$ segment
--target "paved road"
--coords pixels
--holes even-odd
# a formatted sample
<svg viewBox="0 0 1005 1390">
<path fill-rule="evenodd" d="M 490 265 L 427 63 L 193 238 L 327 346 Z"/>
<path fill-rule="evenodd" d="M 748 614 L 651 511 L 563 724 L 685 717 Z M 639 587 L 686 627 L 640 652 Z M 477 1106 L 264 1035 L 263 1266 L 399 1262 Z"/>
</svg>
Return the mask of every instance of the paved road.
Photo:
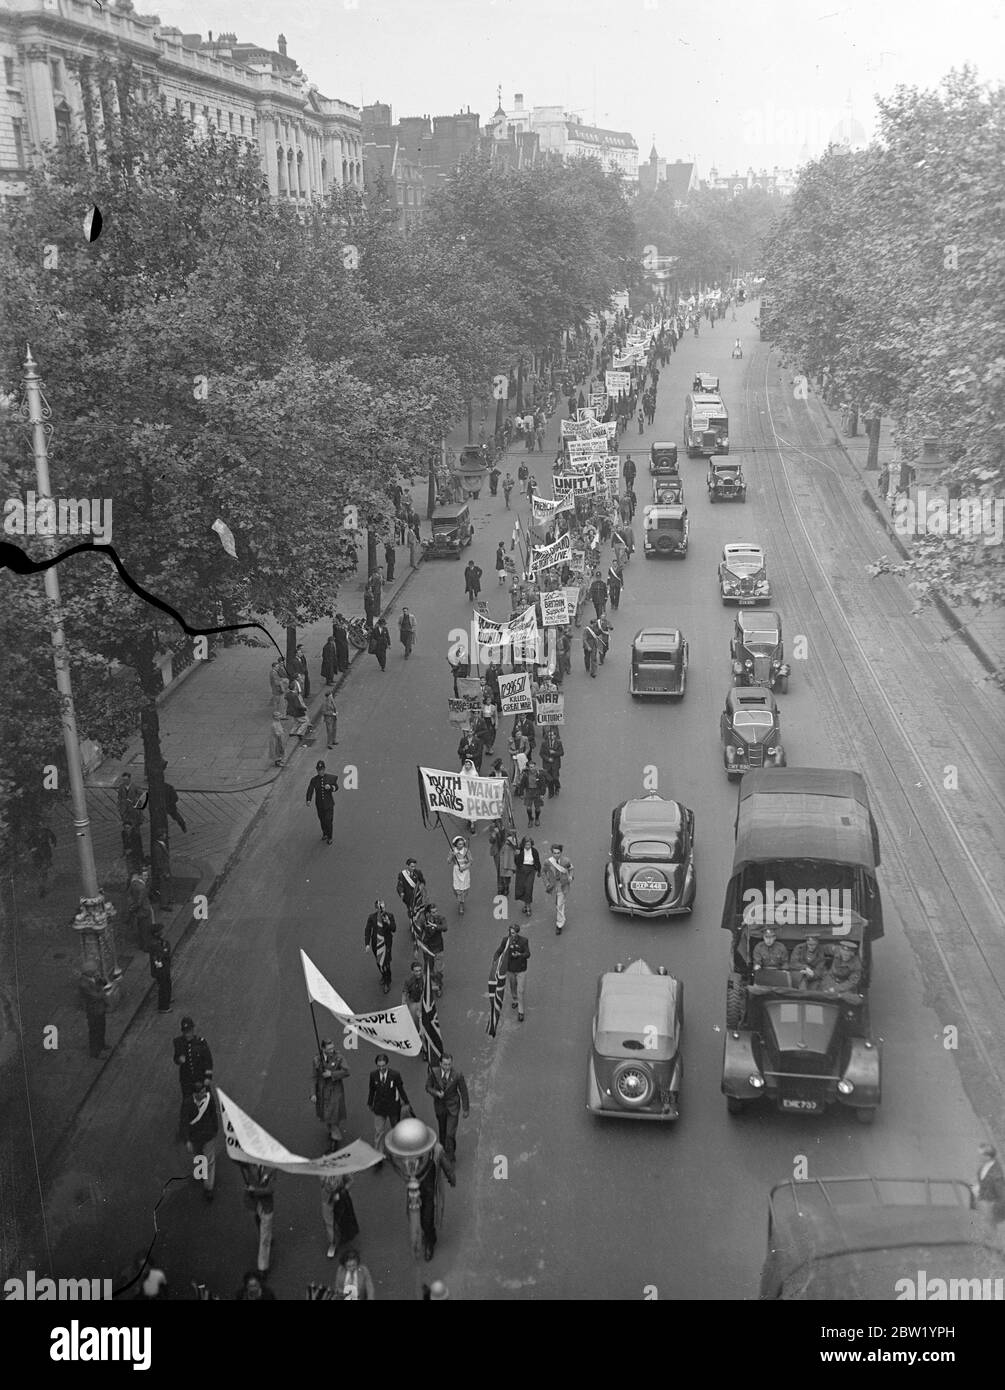
<svg viewBox="0 0 1005 1390">
<path fill-rule="evenodd" d="M 968 923 L 994 923 L 1001 888 L 990 802 L 1002 796 L 1002 718 L 965 655 L 940 644 L 938 629 L 907 616 L 896 580 L 868 581 L 862 565 L 882 548 L 864 533 L 863 509 L 845 485 L 842 458 L 756 344 L 750 308 L 739 319 L 685 340 L 662 376 L 655 429 L 627 439 L 638 459 L 653 438 L 679 438 L 684 395 L 696 369 L 718 370 L 732 414 L 731 441 L 748 469 L 747 506 L 708 506 L 702 462 L 680 459 L 692 518 L 690 554 L 683 563 L 631 561 L 611 656 L 596 682 L 584 676 L 578 642 L 568 691 L 562 799 L 546 805 L 538 842 L 563 839 L 578 869 L 568 933 L 556 940 L 543 893 L 528 931 L 533 951 L 525 1025 L 508 1011 L 496 1042 L 485 1037 L 485 977 L 504 924 L 491 918 L 491 860 L 479 835 L 470 910 L 462 921 L 453 910 L 443 834 L 422 829 L 416 802 L 415 762 L 453 766 L 457 738 L 446 723 L 447 631 L 468 621 L 460 563 L 427 564 L 403 596 L 419 619 L 419 649 L 406 665 L 396 647 L 385 675 L 371 659 L 360 664 L 341 703 L 339 763 L 359 768 L 359 791 L 339 793 L 335 847 L 325 847 L 303 797 L 316 749 L 275 790 L 243 861 L 179 963 L 176 1014 L 140 1017 L 76 1125 L 50 1198 L 50 1237 L 61 1271 L 111 1273 L 150 1238 L 152 1207 L 166 1178 L 185 1169 L 171 1142 L 177 1099 L 169 1046 L 181 1009 L 193 1013 L 215 1047 L 219 1084 L 293 1151 L 319 1153 L 322 1139 L 307 1098 L 314 1044 L 297 952 L 303 946 L 358 1009 L 383 1002 L 361 929 L 376 894 L 392 898 L 395 874 L 406 853 L 418 856 L 450 921 L 442 1028 L 472 1088 L 473 1118 L 461 1131 L 459 1173 L 436 1260 L 421 1272 L 444 1277 L 459 1298 L 639 1298 L 649 1286 L 662 1298 L 751 1298 L 763 1256 L 766 1190 L 805 1158 L 811 1173 L 971 1173 L 975 1143 L 999 1100 L 1004 1069 L 990 1023 L 999 1016 L 1005 969 L 993 941 L 977 940 Z M 735 793 L 721 769 L 717 715 L 729 684 L 728 639 L 732 615 L 718 600 L 715 561 L 726 540 L 763 542 L 788 640 L 803 632 L 810 647 L 781 703 L 789 764 L 861 766 L 873 791 L 882 835 L 887 935 L 875 952 L 873 1018 L 885 1045 L 885 1101 L 870 1131 L 834 1115 L 807 1122 L 771 1113 L 730 1120 L 718 1088 L 728 940 L 718 925 L 730 860 Z M 594 1123 L 584 1111 L 585 1066 L 597 974 L 638 956 L 667 965 L 686 982 L 685 1078 L 681 1120 L 675 1128 Z M 693 917 L 651 927 L 608 915 L 601 892 L 612 805 L 641 791 L 645 766 L 658 767 L 660 791 L 683 800 L 697 815 L 699 892 Z M 254 1229 L 231 1171 L 211 1208 L 188 1183 L 175 1183 L 161 1209 L 159 1258 L 177 1284 L 195 1275 L 228 1292 L 254 1257 Z M 391 1174 L 360 1177 L 355 1188 L 363 1254 L 383 1297 L 411 1297 L 416 1276 L 407 1258 L 402 1183 Z M 305 1280 L 328 1274 L 315 1180 L 280 1179 L 274 1281 L 280 1297 L 301 1297 Z M 669 620 L 683 627 L 692 645 L 687 698 L 671 708 L 629 701 L 626 684 L 628 643 L 638 626 Z M 474 549 L 492 603 L 494 548 L 510 529 L 502 501 L 481 496 Z M 370 1135 L 364 1088 L 372 1050 L 350 1057 L 350 1132 Z M 405 1063 L 405 1083 L 427 1119 L 421 1067 Z M 946 802 L 943 767 L 959 767 L 962 798 Z M 748 345 L 742 363 L 728 357 L 736 331 Z M 944 1026 L 960 1026 L 959 1050 L 944 1047 Z M 399 983 L 408 953 L 401 942 L 393 971 Z"/>
</svg>

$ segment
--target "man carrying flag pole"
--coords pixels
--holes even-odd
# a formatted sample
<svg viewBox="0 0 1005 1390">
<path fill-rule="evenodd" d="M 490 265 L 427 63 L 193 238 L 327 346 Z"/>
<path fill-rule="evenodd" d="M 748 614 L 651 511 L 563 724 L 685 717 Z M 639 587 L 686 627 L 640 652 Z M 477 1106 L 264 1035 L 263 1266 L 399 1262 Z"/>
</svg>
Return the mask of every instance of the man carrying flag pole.
<svg viewBox="0 0 1005 1390">
<path fill-rule="evenodd" d="M 489 1036 L 495 1038 L 505 999 L 505 992 L 508 969 L 508 952 L 509 938 L 507 937 L 497 949 L 493 956 L 488 984 L 488 994 L 490 1005 L 489 1018 L 486 1029 Z"/>
</svg>

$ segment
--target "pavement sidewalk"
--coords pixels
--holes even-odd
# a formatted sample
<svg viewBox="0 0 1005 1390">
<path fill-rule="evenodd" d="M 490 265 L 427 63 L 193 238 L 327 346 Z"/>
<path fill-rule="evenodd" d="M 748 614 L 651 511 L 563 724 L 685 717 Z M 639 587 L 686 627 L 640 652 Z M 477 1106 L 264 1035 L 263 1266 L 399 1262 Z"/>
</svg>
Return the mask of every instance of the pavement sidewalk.
<svg viewBox="0 0 1005 1390">
<path fill-rule="evenodd" d="M 898 534 L 894 528 L 889 507 L 878 493 L 879 472 L 866 470 L 869 440 L 862 430 L 850 439 L 841 432 L 840 409 L 826 406 L 819 394 L 810 397 L 832 431 L 836 442 L 857 473 L 861 486 L 862 501 L 875 515 L 890 539 L 894 563 L 910 558 L 910 538 Z M 968 646 L 988 673 L 1000 680 L 1002 672 L 1001 654 L 1005 649 L 1005 611 L 991 607 L 980 609 L 965 605 L 954 609 L 942 600 L 936 600 L 935 606 L 956 635 Z M 892 439 L 891 423 L 885 416 L 881 423 L 878 460 L 880 469 L 887 465 L 895 477 L 900 463 L 899 449 Z M 912 500 L 917 490 L 916 486 L 910 489 Z"/>
</svg>

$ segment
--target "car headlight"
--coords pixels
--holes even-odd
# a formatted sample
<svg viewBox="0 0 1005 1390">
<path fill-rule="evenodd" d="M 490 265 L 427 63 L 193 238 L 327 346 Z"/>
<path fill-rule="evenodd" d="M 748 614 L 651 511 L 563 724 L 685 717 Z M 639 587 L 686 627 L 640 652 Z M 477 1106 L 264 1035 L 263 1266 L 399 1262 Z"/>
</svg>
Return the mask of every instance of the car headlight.
<svg viewBox="0 0 1005 1390">
<path fill-rule="evenodd" d="M 751 1074 L 748 1078 L 748 1084 L 754 1089 L 760 1089 L 764 1087 L 764 1080 L 759 1074 Z"/>
<path fill-rule="evenodd" d="M 744 662 L 744 667 L 748 669 L 752 669 L 753 665 L 753 660 L 748 658 Z"/>
<path fill-rule="evenodd" d="M 777 756 L 780 750 L 777 746 L 767 747 L 767 754 L 772 757 Z"/>
<path fill-rule="evenodd" d="M 840 1094 L 845 1095 L 849 1095 L 853 1093 L 854 1089 L 854 1084 L 847 1080 L 843 1079 L 838 1082 L 837 1088 Z"/>
<path fill-rule="evenodd" d="M 768 581 L 765 579 L 761 579 L 763 580 L 758 581 L 757 587 L 759 592 L 766 592 L 768 589 Z"/>
<path fill-rule="evenodd" d="M 776 658 L 772 660 L 771 665 L 773 670 L 779 670 L 781 664 L 779 660 Z"/>
</svg>

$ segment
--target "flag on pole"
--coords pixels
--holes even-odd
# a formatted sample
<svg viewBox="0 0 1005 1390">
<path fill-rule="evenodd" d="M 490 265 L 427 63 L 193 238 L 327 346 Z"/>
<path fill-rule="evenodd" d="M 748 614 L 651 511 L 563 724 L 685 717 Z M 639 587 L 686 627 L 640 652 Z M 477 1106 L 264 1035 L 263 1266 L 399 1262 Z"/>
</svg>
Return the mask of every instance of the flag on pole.
<svg viewBox="0 0 1005 1390">
<path fill-rule="evenodd" d="M 420 1030 L 427 1049 L 427 1061 L 432 1066 L 440 1061 L 444 1051 L 433 987 L 433 954 L 424 949 L 423 956 L 423 990 L 420 1017 Z"/>
<path fill-rule="evenodd" d="M 486 1029 L 488 1035 L 495 1038 L 505 999 L 505 987 L 508 968 L 508 937 L 496 951 L 493 956 L 488 985 L 488 993 L 490 1004 L 489 1018 Z"/>
</svg>

